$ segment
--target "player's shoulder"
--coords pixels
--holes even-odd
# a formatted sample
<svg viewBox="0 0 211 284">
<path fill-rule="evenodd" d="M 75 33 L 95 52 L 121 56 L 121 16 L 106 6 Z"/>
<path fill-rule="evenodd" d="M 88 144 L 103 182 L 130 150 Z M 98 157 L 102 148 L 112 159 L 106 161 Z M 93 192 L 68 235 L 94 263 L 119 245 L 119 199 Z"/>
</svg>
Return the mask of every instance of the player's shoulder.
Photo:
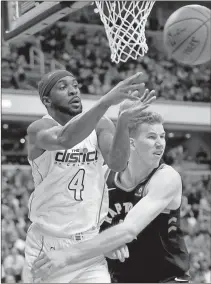
<svg viewBox="0 0 211 284">
<path fill-rule="evenodd" d="M 45 119 L 45 117 L 35 121 L 29 125 L 27 129 L 27 133 L 28 135 L 37 133 L 38 132 L 42 130 L 48 129 L 50 128 L 58 125 L 54 120 L 46 117 Z"/>
<path fill-rule="evenodd" d="M 178 171 L 176 171 L 173 167 L 166 164 L 162 164 L 159 168 L 160 169 L 156 172 L 158 172 L 160 177 L 162 177 L 166 180 L 173 180 L 178 183 L 181 183 L 181 176 Z"/>
<path fill-rule="evenodd" d="M 100 119 L 99 121 L 104 122 L 112 122 L 110 118 L 106 115 L 103 115 Z"/>
<path fill-rule="evenodd" d="M 110 118 L 108 116 L 104 115 L 99 121 L 96 127 L 96 130 L 101 130 L 107 128 L 112 128 L 112 129 L 114 128 L 114 124 Z"/>
</svg>

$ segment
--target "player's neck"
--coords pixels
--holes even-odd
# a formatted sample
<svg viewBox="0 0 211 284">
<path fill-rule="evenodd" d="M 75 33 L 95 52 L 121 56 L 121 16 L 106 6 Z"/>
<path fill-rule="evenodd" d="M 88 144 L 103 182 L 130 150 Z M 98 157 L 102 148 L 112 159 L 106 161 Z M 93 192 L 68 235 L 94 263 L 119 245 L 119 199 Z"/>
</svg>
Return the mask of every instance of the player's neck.
<svg viewBox="0 0 211 284">
<path fill-rule="evenodd" d="M 121 182 L 124 187 L 131 188 L 136 186 L 146 179 L 152 171 L 155 168 L 152 168 L 152 166 L 147 165 L 141 161 L 138 161 L 136 158 L 133 162 L 130 160 L 126 169 L 122 174 L 121 177 Z"/>
<path fill-rule="evenodd" d="M 59 124 L 64 125 L 74 117 L 69 114 L 63 113 L 59 111 L 49 109 L 48 112 L 51 117 L 59 123 Z"/>
</svg>

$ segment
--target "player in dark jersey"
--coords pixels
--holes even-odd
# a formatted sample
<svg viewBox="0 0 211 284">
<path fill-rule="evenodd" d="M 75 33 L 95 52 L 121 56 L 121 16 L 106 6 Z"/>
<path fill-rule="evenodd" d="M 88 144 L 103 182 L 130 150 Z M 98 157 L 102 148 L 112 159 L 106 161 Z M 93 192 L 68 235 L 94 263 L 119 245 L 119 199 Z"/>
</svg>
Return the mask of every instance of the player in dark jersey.
<svg viewBox="0 0 211 284">
<path fill-rule="evenodd" d="M 121 222 L 127 220 L 134 224 L 135 231 L 139 232 L 139 222 L 137 222 L 137 231 L 135 221 L 133 217 L 137 212 L 137 220 L 140 218 L 140 226 L 145 228 L 137 235 L 137 239 L 127 245 L 128 247 L 130 256 L 122 263 L 118 260 L 112 260 L 108 259 L 108 264 L 114 281 L 135 283 L 152 282 L 189 282 L 189 276 L 187 272 L 189 268 L 189 257 L 180 227 L 180 208 L 182 193 L 181 179 L 178 173 L 171 167 L 162 162 L 161 159 L 165 149 L 165 134 L 161 116 L 150 112 L 146 112 L 138 127 L 136 125 L 131 127 L 130 135 L 131 139 L 131 155 L 127 169 L 122 173 L 116 173 L 107 169 L 106 177 L 109 194 L 109 212 L 107 217 L 101 228 L 104 230 Z M 152 198 L 153 202 L 143 202 L 148 198 Z M 150 208 L 155 205 L 156 209 Z M 138 207 L 140 204 L 140 212 Z M 149 218 L 152 219 L 149 223 Z M 163 193 L 161 186 L 163 186 Z"/>
<path fill-rule="evenodd" d="M 133 283 L 162 282 L 189 282 L 189 275 L 185 273 L 189 270 L 189 258 L 180 227 L 180 206 L 177 210 L 165 209 L 138 235 L 136 240 L 128 244 L 129 256 L 123 264 L 117 259 L 108 259 L 108 265 L 114 282 L 122 283 L 127 282 Z M 102 226 L 102 230 L 104 230 L 123 221 L 130 210 L 143 198 L 147 195 L 147 186 L 155 174 L 159 171 L 165 169 L 166 165 L 162 162 L 158 167 L 154 169 L 144 181 L 139 183 L 133 190 L 128 192 L 126 188 L 122 186 L 119 180 L 119 174 L 112 171 L 109 171 L 107 182 L 109 193 L 109 212 L 107 217 Z M 122 258 L 117 256 L 113 258 Z"/>
<path fill-rule="evenodd" d="M 150 112 L 145 112 L 139 121 L 130 125 L 129 130 L 131 151 L 129 161 L 126 169 L 122 173 L 106 172 L 107 183 L 109 190 L 110 203 L 109 213 L 102 227 L 102 233 L 90 240 L 74 246 L 71 250 L 53 252 L 39 259 L 40 263 L 56 268 L 83 260 L 92 259 L 95 255 L 105 254 L 111 258 L 119 258 L 124 261 L 124 251 L 118 248 L 128 243 L 130 257 L 125 247 L 125 262 L 122 263 L 117 260 L 109 260 L 109 267 L 114 278 L 118 282 L 142 283 L 151 282 L 189 282 L 189 277 L 187 273 L 189 268 L 189 258 L 180 227 L 180 209 L 182 193 L 182 185 L 180 176 L 172 167 L 160 162 L 165 149 L 165 133 L 161 116 L 158 114 Z M 127 106 L 122 105 L 122 111 Z"/>
</svg>

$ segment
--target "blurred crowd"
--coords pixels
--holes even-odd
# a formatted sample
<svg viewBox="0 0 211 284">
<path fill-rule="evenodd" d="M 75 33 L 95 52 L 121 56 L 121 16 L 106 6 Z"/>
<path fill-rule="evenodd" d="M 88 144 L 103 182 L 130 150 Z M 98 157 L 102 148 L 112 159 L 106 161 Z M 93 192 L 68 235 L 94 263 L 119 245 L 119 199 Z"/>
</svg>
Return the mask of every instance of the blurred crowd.
<svg viewBox="0 0 211 284">
<path fill-rule="evenodd" d="M 27 205 L 29 197 L 34 188 L 30 170 L 28 166 L 28 168 L 12 169 L 2 169 L 2 212 L 1 216 L 2 220 L 2 239 L 1 246 L 2 256 L 1 260 L 2 272 L 2 276 L 1 283 L 21 283 L 22 279 L 22 272 L 24 261 L 24 252 L 26 235 L 30 222 L 28 219 L 28 210 Z"/>
<path fill-rule="evenodd" d="M 22 283 L 22 271 L 24 260 L 24 250 L 26 234 L 29 225 L 27 203 L 30 195 L 34 189 L 30 168 L 27 166 L 19 166 L 5 165 L 2 169 L 2 257 L 1 261 L 2 271 L 1 283 Z M 189 251 L 191 264 L 190 273 L 193 281 L 200 283 L 210 283 L 210 276 L 211 267 L 210 258 L 210 244 L 211 230 L 210 226 L 211 218 L 211 196 L 210 187 L 211 183 L 210 176 L 206 176 L 202 174 L 193 176 L 183 175 L 183 181 L 184 195 L 182 201 L 181 211 L 182 221 L 182 226 L 185 236 L 186 243 Z"/>
<path fill-rule="evenodd" d="M 147 55 L 135 61 L 131 60 L 125 63 L 121 63 L 117 65 L 111 62 L 109 45 L 103 27 L 93 26 L 81 24 L 58 22 L 34 38 L 33 42 L 14 47 L 4 46 L 2 56 L 2 88 L 30 89 L 36 89 L 37 80 L 41 76 L 39 69 L 30 66 L 30 50 L 34 45 L 42 52 L 47 63 L 50 60 L 54 59 L 75 75 L 80 84 L 82 93 L 87 94 L 102 95 L 112 88 L 116 83 L 137 72 L 142 70 L 144 80 L 150 89 L 155 89 L 159 98 L 163 99 L 172 100 L 200 102 L 211 102 L 210 91 L 210 77 L 211 73 L 209 65 L 195 66 L 196 67 L 183 66 L 168 58 L 161 47 L 162 51 L 158 49 L 159 44 L 154 39 L 153 34 L 147 36 L 147 41 L 149 48 Z M 38 73 L 36 77 L 34 73 Z"/>
<path fill-rule="evenodd" d="M 196 176 L 183 176 L 183 193 L 184 195 L 182 201 L 181 209 L 182 225 L 182 229 L 185 235 L 185 239 L 186 243 L 190 256 L 190 274 L 192 278 L 193 282 L 200 283 L 211 283 L 211 191 L 211 187 L 210 177 L 202 176 L 197 181 Z"/>
<path fill-rule="evenodd" d="M 181 172 L 184 170 L 194 170 L 198 171 L 199 170 L 203 171 L 210 170 L 211 162 L 208 152 L 200 145 L 199 146 L 198 151 L 196 151 L 195 155 L 191 155 L 190 152 L 183 142 L 174 147 L 170 146 L 171 147 L 167 146 L 164 156 L 164 159 L 166 163 L 172 166 L 177 169 L 177 171 Z M 167 143 L 169 142 L 170 145 L 170 139 Z"/>
</svg>

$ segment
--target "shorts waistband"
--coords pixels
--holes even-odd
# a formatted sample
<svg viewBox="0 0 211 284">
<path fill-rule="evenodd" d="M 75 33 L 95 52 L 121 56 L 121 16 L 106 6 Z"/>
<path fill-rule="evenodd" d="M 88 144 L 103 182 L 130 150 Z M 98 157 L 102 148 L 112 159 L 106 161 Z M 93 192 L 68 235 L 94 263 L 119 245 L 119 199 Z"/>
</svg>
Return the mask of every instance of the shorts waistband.
<svg viewBox="0 0 211 284">
<path fill-rule="evenodd" d="M 49 237 L 63 239 L 69 239 L 73 241 L 84 241 L 89 239 L 95 236 L 99 233 L 99 228 L 90 229 L 90 230 L 84 232 L 80 232 L 78 233 L 65 236 L 65 235 L 63 236 L 56 232 L 53 232 L 48 230 L 41 225 L 36 223 L 33 223 L 34 228 L 35 228 L 44 235 L 48 236 Z"/>
</svg>

